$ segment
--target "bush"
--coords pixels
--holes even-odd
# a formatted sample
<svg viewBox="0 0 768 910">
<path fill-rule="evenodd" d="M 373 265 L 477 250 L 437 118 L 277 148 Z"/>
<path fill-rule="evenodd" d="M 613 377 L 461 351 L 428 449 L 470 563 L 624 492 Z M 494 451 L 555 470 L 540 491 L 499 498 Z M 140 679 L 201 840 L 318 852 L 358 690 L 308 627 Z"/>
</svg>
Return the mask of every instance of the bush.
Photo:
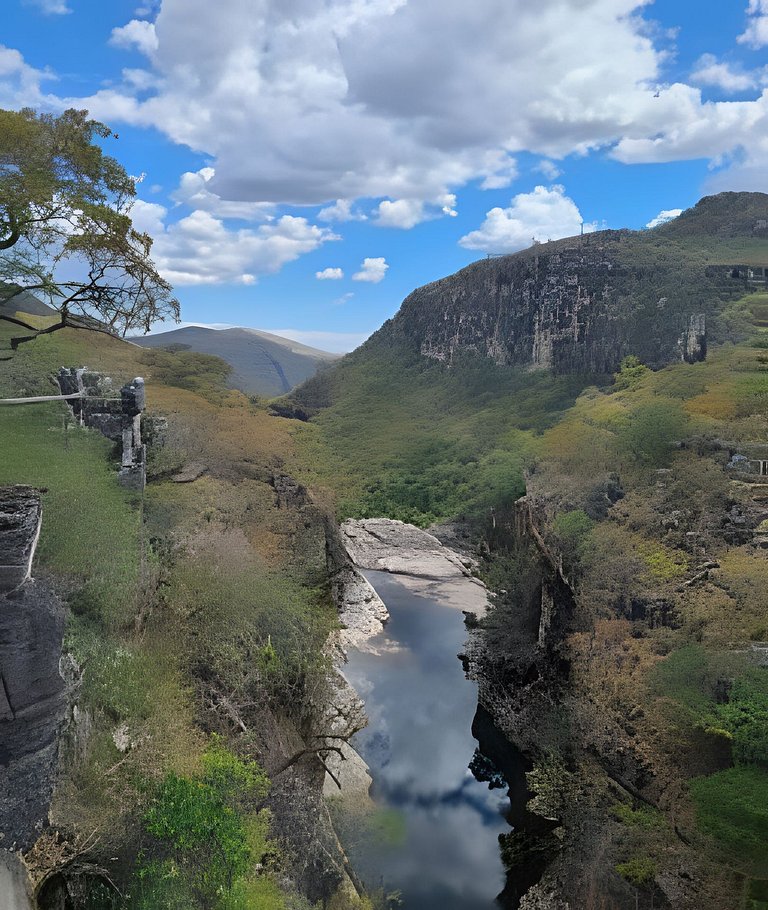
<svg viewBox="0 0 768 910">
<path fill-rule="evenodd" d="M 138 873 L 140 886 L 137 890 L 140 908 L 190 906 L 176 903 L 179 895 L 193 895 L 195 904 L 207 908 L 283 907 L 284 903 L 275 884 L 251 877 L 252 868 L 266 850 L 268 815 L 263 812 L 257 815 L 247 812 L 248 803 L 263 798 L 268 789 L 268 779 L 256 762 L 240 759 L 224 747 L 220 739 L 214 738 L 203 758 L 203 775 L 199 778 L 183 777 L 171 772 L 161 782 L 143 820 L 145 829 L 156 839 L 154 848 Z M 173 902 L 167 903 L 169 879 L 174 879 Z M 266 899 L 264 904 L 250 902 L 257 894 Z"/>
<path fill-rule="evenodd" d="M 656 864 L 651 858 L 645 857 L 634 857 L 626 862 L 617 864 L 615 868 L 618 873 L 629 882 L 636 886 L 643 886 L 651 883 L 655 877 L 657 869 Z"/>
</svg>

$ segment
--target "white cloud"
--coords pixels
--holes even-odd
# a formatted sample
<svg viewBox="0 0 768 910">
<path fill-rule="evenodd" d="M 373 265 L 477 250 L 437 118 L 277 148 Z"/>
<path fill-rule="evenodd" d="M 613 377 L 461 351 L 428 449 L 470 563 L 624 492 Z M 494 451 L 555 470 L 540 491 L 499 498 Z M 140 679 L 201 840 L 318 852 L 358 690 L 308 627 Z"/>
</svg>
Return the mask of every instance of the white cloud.
<svg viewBox="0 0 768 910">
<path fill-rule="evenodd" d="M 353 292 L 348 292 L 333 300 L 332 304 L 335 306 L 342 306 L 349 302 L 355 296 Z"/>
<path fill-rule="evenodd" d="M 749 0 L 747 11 L 749 17 L 745 32 L 738 37 L 737 41 L 756 49 L 768 45 L 768 2 L 764 0 Z"/>
<path fill-rule="evenodd" d="M 72 13 L 72 11 L 67 4 L 66 0 L 24 0 L 24 5 L 33 6 L 38 7 L 45 15 L 59 15 Z"/>
<path fill-rule="evenodd" d="M 727 93 L 737 93 L 746 91 L 755 87 L 759 83 L 756 74 L 735 70 L 727 63 L 719 62 L 713 54 L 704 54 L 698 61 L 695 68 L 690 77 L 695 84 L 716 87 Z"/>
<path fill-rule="evenodd" d="M 157 87 L 159 83 L 157 77 L 151 72 L 147 70 L 138 68 L 124 68 L 122 71 L 122 77 L 127 86 L 134 88 L 138 91 L 146 91 Z"/>
<path fill-rule="evenodd" d="M 162 86 L 153 97 L 138 102 L 130 91 L 104 90 L 80 102 L 104 120 L 156 126 L 174 140 L 213 157 L 217 172 L 208 189 L 229 200 L 322 205 L 330 199 L 420 200 L 428 204 L 474 179 L 487 188 L 507 187 L 517 174 L 514 156 L 519 149 L 557 156 L 611 143 L 624 136 L 645 137 L 660 130 L 650 100 L 663 57 L 634 13 L 649 0 L 542 0 L 534 5 L 518 0 L 325 0 L 220 0 L 212 17 L 207 0 L 163 0 L 153 31 L 125 38 L 145 41 Z M 392 65 L 391 48 L 398 48 L 398 65 Z"/>
<path fill-rule="evenodd" d="M 254 284 L 259 275 L 275 273 L 288 263 L 338 237 L 327 229 L 310 224 L 306 219 L 287 215 L 254 229 L 229 230 L 222 221 L 206 211 L 197 210 L 173 224 L 167 224 L 167 210 L 159 204 L 136 200 L 132 214 L 134 224 L 154 237 L 152 256 L 161 274 L 174 285 L 206 285 L 226 283 Z"/>
<path fill-rule="evenodd" d="M 343 279 L 344 275 L 343 269 L 336 267 L 328 267 L 320 271 L 316 271 L 316 278 L 323 281 L 328 280 L 334 281 Z"/>
<path fill-rule="evenodd" d="M 379 226 L 409 229 L 425 220 L 425 205 L 423 201 L 416 199 L 403 199 L 394 201 L 384 200 L 380 203 L 375 223 Z"/>
<path fill-rule="evenodd" d="M 510 253 L 530 246 L 533 238 L 540 240 L 557 239 L 577 234 L 581 231 L 582 217 L 576 204 L 566 195 L 563 187 L 555 185 L 549 188 L 537 186 L 532 193 L 519 194 L 513 198 L 510 207 L 504 209 L 497 207 L 490 210 L 480 228 L 464 236 L 459 241 L 460 245 L 468 249 L 492 253 Z M 585 225 L 585 230 L 594 230 L 594 225 Z"/>
<path fill-rule="evenodd" d="M 351 201 L 346 199 L 339 199 L 333 205 L 323 208 L 317 215 L 318 220 L 329 222 L 338 222 L 361 221 L 367 220 L 367 215 L 353 209 Z"/>
<path fill-rule="evenodd" d="M 651 229 L 659 226 L 673 220 L 681 215 L 683 210 L 679 208 L 678 209 L 662 210 L 659 214 L 646 224 L 646 228 Z"/>
<path fill-rule="evenodd" d="M 534 169 L 536 171 L 544 176 L 548 181 L 553 181 L 562 175 L 562 171 L 555 162 L 548 159 L 542 159 Z"/>
<path fill-rule="evenodd" d="M 226 200 L 209 190 L 208 186 L 215 176 L 215 168 L 205 167 L 196 172 L 186 172 L 182 175 L 178 189 L 172 195 L 174 201 L 194 209 L 201 209 L 219 217 L 258 221 L 271 220 L 275 207 L 270 203 L 243 202 Z"/>
<path fill-rule="evenodd" d="M 454 217 L 458 214 L 456 210 L 456 195 L 451 193 L 444 193 L 432 202 L 416 199 L 384 200 L 379 204 L 374 222 L 377 226 L 404 229 L 410 229 L 422 222 L 444 216 Z"/>
<path fill-rule="evenodd" d="M 109 39 L 109 43 L 116 47 L 127 49 L 136 49 L 145 55 L 149 56 L 158 49 L 158 38 L 155 31 L 155 25 L 145 20 L 133 19 L 123 26 L 114 28 Z"/>
<path fill-rule="evenodd" d="M 376 257 L 372 258 L 365 258 L 361 264 L 360 270 L 352 276 L 354 281 L 373 283 L 379 283 L 384 279 L 386 272 L 389 268 L 384 257 Z"/>
<path fill-rule="evenodd" d="M 661 87 L 670 37 L 640 15 L 651 0 L 439 0 L 220 0 L 213 17 L 208 0 L 163 0 L 154 23 L 137 18 L 115 31 L 112 42 L 141 48 L 149 56 L 156 86 L 139 88 L 134 77 L 86 98 L 58 99 L 59 104 L 88 108 L 97 119 L 158 128 L 174 141 L 210 157 L 216 172 L 205 188 L 219 199 L 236 202 L 327 206 L 321 220 L 342 221 L 356 199 L 421 202 L 432 218 L 437 199 L 474 180 L 487 189 L 508 186 L 517 174 L 516 153 L 526 151 L 550 159 L 607 147 L 625 163 L 730 157 L 743 148 L 757 158 L 768 141 L 768 99 L 706 103 L 697 87 L 680 83 Z M 747 44 L 762 41 L 760 20 L 768 16 L 765 0 L 751 0 Z M 732 67 L 720 80 L 740 75 Z M 397 48 L 397 65 L 392 64 L 392 48 Z M 18 97 L 4 85 L 0 91 Z"/>
<path fill-rule="evenodd" d="M 43 95 L 41 89 L 41 82 L 54 78 L 49 71 L 36 69 L 25 62 L 23 56 L 16 50 L 0 44 L 0 108 L 13 109 L 27 106 L 34 107 L 40 106 L 43 100 Z"/>
</svg>

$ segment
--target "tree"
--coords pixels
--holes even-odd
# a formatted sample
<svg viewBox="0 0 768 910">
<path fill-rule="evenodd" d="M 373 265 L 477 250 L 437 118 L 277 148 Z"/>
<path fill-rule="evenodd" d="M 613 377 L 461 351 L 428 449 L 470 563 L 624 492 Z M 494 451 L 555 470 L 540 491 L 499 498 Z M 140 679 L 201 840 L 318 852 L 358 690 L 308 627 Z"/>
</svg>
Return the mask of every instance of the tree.
<svg viewBox="0 0 768 910">
<path fill-rule="evenodd" d="M 136 182 L 117 161 L 104 153 L 96 141 L 116 136 L 104 124 L 89 119 L 86 111 L 68 110 L 57 116 L 26 109 L 17 112 L 0 109 L 0 307 L 26 290 L 41 296 L 61 315 L 59 322 L 42 331 L 51 333 L 70 324 L 124 335 L 134 329 L 148 330 L 153 323 L 164 318 L 179 319 L 179 305 L 168 282 L 160 276 L 150 257 L 152 237 L 133 228 L 130 216 L 136 193 Z M 0 318 L 33 330 L 34 335 L 13 339 L 12 346 L 40 334 L 35 327 L 13 317 L 6 307 Z"/>
</svg>

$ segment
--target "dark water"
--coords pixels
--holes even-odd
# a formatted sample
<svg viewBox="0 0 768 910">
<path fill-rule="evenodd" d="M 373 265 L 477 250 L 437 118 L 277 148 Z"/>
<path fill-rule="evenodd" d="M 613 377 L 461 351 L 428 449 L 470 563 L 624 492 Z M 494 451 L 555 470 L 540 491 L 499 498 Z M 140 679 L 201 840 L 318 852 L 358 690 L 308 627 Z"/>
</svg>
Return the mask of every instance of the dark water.
<svg viewBox="0 0 768 910">
<path fill-rule="evenodd" d="M 506 788 L 491 789 L 468 770 L 478 745 L 471 732 L 477 706 L 477 686 L 465 678 L 457 653 L 461 651 L 467 635 L 461 612 L 412 593 L 386 573 L 372 572 L 366 574 L 392 615 L 384 634 L 372 643 L 394 642 L 398 648 L 376 655 L 351 650 L 345 673 L 365 701 L 370 723 L 352 742 L 370 766 L 374 782 L 372 794 L 378 805 L 397 811 L 401 833 L 395 845 L 368 847 L 368 855 L 352 855 L 368 886 L 401 891 L 406 910 L 493 910 L 506 881 L 498 844 L 498 834 L 511 831 L 505 816 L 510 806 Z"/>
</svg>

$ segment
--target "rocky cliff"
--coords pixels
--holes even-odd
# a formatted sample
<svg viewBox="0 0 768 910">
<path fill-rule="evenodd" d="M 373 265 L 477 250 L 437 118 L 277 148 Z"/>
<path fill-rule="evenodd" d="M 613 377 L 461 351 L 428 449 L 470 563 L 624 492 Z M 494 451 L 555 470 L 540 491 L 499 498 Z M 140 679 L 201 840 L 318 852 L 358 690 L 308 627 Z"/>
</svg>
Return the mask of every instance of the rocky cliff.
<svg viewBox="0 0 768 910">
<path fill-rule="evenodd" d="M 461 353 L 479 353 L 498 364 L 550 369 L 556 373 L 609 373 L 616 370 L 624 356 L 632 353 L 654 368 L 682 359 L 691 362 L 705 358 L 707 337 L 722 341 L 729 332 L 718 316 L 726 302 L 744 293 L 745 275 L 730 264 L 732 245 L 761 239 L 766 232 L 760 227 L 768 218 L 768 195 L 744 193 L 707 197 L 685 214 L 679 224 L 666 225 L 651 231 L 605 231 L 534 246 L 520 253 L 478 261 L 455 274 L 418 289 L 406 298 L 399 313 L 374 336 L 380 340 L 395 338 L 430 358 L 450 363 Z"/>
</svg>

